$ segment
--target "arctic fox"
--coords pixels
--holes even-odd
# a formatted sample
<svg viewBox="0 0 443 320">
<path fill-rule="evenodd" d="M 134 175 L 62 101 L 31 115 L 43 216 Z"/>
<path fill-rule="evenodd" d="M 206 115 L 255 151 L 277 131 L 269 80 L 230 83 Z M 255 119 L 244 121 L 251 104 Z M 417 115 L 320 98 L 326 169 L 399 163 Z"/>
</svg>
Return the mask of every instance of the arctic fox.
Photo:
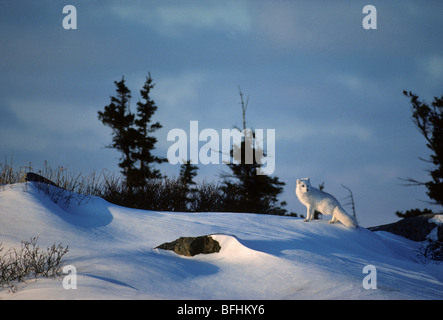
<svg viewBox="0 0 443 320">
<path fill-rule="evenodd" d="M 304 221 L 310 221 L 313 217 L 315 209 L 323 214 L 332 215 L 332 219 L 328 223 L 333 223 L 338 220 L 346 226 L 355 228 L 358 227 L 357 221 L 351 216 L 346 213 L 336 198 L 329 194 L 311 186 L 309 177 L 304 179 L 297 179 L 297 183 L 295 191 L 296 194 L 301 203 L 307 207 L 307 217 Z"/>
</svg>

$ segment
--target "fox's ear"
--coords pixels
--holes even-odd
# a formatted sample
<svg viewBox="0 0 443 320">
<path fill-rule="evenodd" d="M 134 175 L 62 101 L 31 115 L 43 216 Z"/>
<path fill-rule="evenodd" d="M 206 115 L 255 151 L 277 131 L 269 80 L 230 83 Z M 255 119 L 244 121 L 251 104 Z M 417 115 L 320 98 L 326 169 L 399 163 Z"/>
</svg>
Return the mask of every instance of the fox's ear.
<svg viewBox="0 0 443 320">
<path fill-rule="evenodd" d="M 297 179 L 297 184 L 300 184 L 301 180 L 300 182 L 300 179 Z"/>
</svg>

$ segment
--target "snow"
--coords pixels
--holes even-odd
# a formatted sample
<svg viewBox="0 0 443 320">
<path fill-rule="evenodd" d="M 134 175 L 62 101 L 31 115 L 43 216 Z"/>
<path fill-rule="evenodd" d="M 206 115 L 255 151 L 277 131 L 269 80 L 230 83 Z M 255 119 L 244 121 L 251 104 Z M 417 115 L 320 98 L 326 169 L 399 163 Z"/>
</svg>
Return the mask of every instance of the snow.
<svg viewBox="0 0 443 320">
<path fill-rule="evenodd" d="M 438 215 L 434 215 L 434 217 L 428 220 L 430 223 L 434 223 L 438 226 L 442 226 L 443 224 L 443 214 L 436 214 Z"/>
<path fill-rule="evenodd" d="M 439 227 L 441 227 L 443 223 L 443 214 L 438 214 L 436 215 L 427 221 L 430 223 L 432 223 L 436 224 L 436 227 L 432 229 L 430 233 L 428 234 L 426 238 L 434 241 L 438 241 L 438 231 Z"/>
<path fill-rule="evenodd" d="M 0 193 L 0 242 L 6 248 L 20 246 L 20 242 L 37 236 L 40 248 L 60 243 L 70 248 L 63 265 L 74 265 L 77 273 L 77 289 L 63 289 L 63 276 L 58 280 L 42 278 L 17 284 L 18 292 L 12 293 L 7 289 L 0 290 L 0 299 L 443 299 L 443 265 L 415 263 L 411 258 L 420 244 L 387 232 L 372 232 L 364 228 L 350 229 L 338 223 L 332 225 L 322 220 L 307 222 L 291 217 L 235 213 L 179 213 L 138 210 L 117 206 L 95 197 L 80 205 L 72 204 L 68 209 L 56 204 L 38 190 L 33 183 L 2 186 Z M 211 234 L 222 245 L 219 253 L 183 257 L 172 252 L 154 248 L 162 243 L 172 241 L 182 236 L 197 236 Z M 377 289 L 364 289 L 362 282 L 368 274 L 362 272 L 366 265 L 375 265 Z"/>
</svg>

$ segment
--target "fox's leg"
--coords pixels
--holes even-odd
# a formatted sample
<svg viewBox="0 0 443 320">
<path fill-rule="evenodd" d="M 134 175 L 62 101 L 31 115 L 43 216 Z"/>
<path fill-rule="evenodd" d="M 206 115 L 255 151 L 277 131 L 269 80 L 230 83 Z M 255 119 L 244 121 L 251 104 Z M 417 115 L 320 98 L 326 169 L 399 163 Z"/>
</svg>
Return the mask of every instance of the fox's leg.
<svg viewBox="0 0 443 320">
<path fill-rule="evenodd" d="M 303 221 L 306 222 L 310 221 L 313 217 L 314 210 L 313 209 L 311 206 L 307 206 L 307 218 Z"/>
<path fill-rule="evenodd" d="M 331 223 L 331 224 L 336 222 L 338 220 L 333 214 L 331 221 L 330 219 L 329 223 Z"/>
</svg>

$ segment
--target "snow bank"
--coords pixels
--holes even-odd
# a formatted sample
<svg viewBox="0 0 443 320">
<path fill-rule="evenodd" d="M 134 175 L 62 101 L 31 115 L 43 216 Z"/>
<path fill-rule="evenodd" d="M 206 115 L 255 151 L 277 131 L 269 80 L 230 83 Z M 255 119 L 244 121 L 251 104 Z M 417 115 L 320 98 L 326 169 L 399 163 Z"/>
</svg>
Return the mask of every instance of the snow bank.
<svg viewBox="0 0 443 320">
<path fill-rule="evenodd" d="M 158 212 L 130 209 L 111 204 L 97 197 L 81 205 L 64 208 L 54 203 L 35 188 L 32 183 L 1 187 L 0 196 L 0 241 L 4 247 L 19 246 L 21 241 L 37 236 L 41 247 L 59 242 L 70 247 L 64 263 L 75 266 L 77 273 L 77 289 L 64 290 L 62 280 L 38 279 L 19 284 L 17 293 L 12 294 L 6 289 L 0 291 L 0 299 L 375 299 L 443 299 L 443 265 L 429 264 L 425 266 L 411 261 L 412 251 L 420 244 L 386 232 L 372 232 L 362 228 L 352 230 L 339 224 L 332 225 L 324 221 L 312 221 L 308 223 L 289 217 L 233 213 L 180 213 Z M 154 249 L 157 245 L 185 236 L 196 236 L 210 234 L 222 245 L 219 253 L 183 257 L 169 251 Z M 362 282 L 365 276 L 363 269 L 368 264 L 376 267 L 377 289 L 364 289 Z"/>
<path fill-rule="evenodd" d="M 431 224 L 431 222 L 436 224 L 438 226 L 442 226 L 443 224 L 443 214 L 437 214 L 432 218 L 428 220 Z"/>
<path fill-rule="evenodd" d="M 436 224 L 436 227 L 432 229 L 430 233 L 428 234 L 427 239 L 429 239 L 435 241 L 439 241 L 439 238 L 438 233 L 439 229 L 443 224 L 443 214 L 436 214 L 435 216 L 428 220 L 429 223 L 433 223 Z"/>
</svg>

